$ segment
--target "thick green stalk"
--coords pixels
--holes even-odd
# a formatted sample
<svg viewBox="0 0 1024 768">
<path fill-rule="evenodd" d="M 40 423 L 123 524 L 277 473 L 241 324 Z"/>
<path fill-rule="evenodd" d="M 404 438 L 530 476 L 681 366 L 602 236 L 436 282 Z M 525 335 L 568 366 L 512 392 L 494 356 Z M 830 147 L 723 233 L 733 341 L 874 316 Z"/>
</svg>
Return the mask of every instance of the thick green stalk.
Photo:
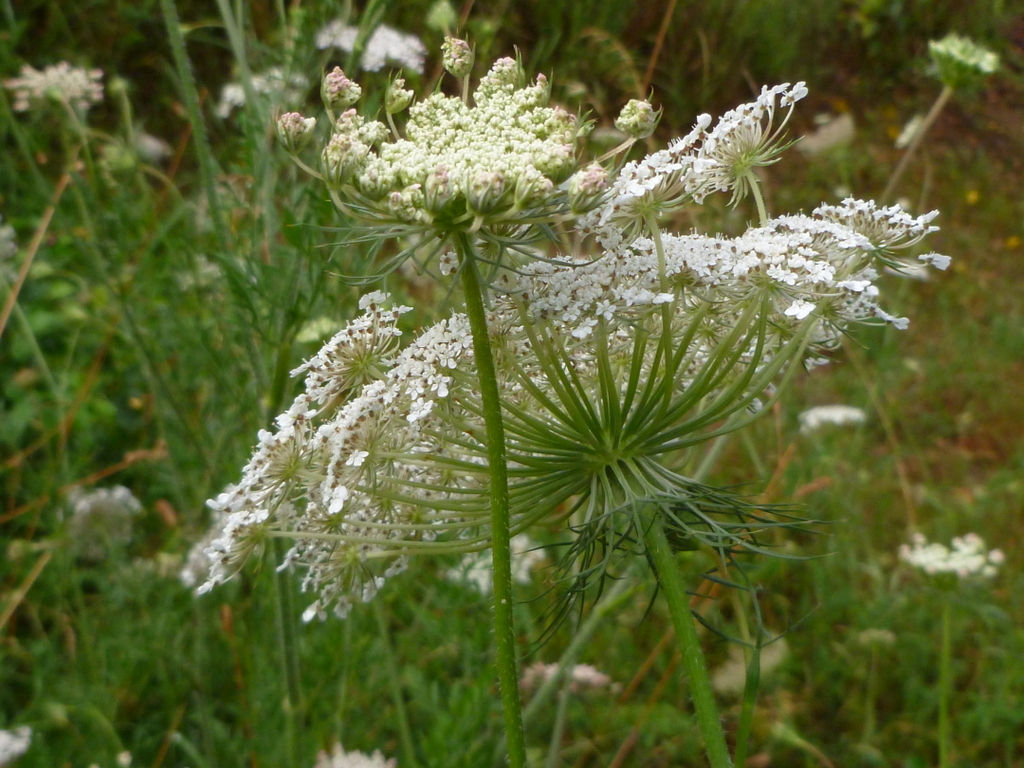
<svg viewBox="0 0 1024 768">
<path fill-rule="evenodd" d="M 504 718 L 508 763 L 513 768 L 525 768 L 525 740 L 518 686 L 513 618 L 510 541 L 510 509 L 504 432 L 499 393 L 482 293 L 473 246 L 465 233 L 458 233 L 455 238 L 461 264 L 461 275 L 467 315 L 470 322 L 475 360 L 485 423 L 490 484 L 493 585 L 493 619 L 495 635 L 497 672 Z"/>
<path fill-rule="evenodd" d="M 666 536 L 661 520 L 655 516 L 645 534 L 646 545 L 672 618 L 699 728 L 704 739 L 706 752 L 711 768 L 731 768 L 733 764 L 729 754 L 699 640 L 691 613 L 685 588 L 674 556 Z"/>
<path fill-rule="evenodd" d="M 939 721 L 938 725 L 939 753 L 939 768 L 950 768 L 950 715 L 949 708 L 952 684 L 951 651 L 951 598 L 946 594 L 944 602 L 942 614 L 940 661 L 939 704 Z"/>
</svg>

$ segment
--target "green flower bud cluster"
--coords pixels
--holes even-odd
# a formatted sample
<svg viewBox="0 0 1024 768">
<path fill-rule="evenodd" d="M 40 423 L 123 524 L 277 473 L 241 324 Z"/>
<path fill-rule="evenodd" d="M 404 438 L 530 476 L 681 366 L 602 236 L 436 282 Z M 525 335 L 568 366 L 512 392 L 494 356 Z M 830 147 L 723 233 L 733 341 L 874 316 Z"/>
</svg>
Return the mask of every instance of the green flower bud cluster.
<svg viewBox="0 0 1024 768">
<path fill-rule="evenodd" d="M 589 168 L 582 178 L 572 176 L 580 170 L 579 144 L 589 128 L 562 107 L 549 105 L 550 84 L 543 74 L 528 84 L 520 62 L 509 57 L 497 60 L 472 93 L 461 98 L 436 92 L 416 102 L 400 76 L 390 83 L 383 102 L 387 124 L 362 117 L 353 108 L 363 90 L 338 67 L 324 77 L 322 95 L 328 111 L 347 109 L 333 124 L 331 135 L 321 150 L 321 172 L 339 209 L 364 222 L 430 227 L 434 232 L 475 231 L 506 225 L 537 225 L 565 220 L 598 203 L 608 179 L 600 168 Z M 472 50 L 466 42 L 449 37 L 442 50 L 446 69 L 464 79 L 472 68 Z M 284 147 L 296 153 L 307 137 L 305 117 L 289 114 L 278 128 Z M 404 112 L 405 125 L 396 125 L 393 117 Z"/>
</svg>

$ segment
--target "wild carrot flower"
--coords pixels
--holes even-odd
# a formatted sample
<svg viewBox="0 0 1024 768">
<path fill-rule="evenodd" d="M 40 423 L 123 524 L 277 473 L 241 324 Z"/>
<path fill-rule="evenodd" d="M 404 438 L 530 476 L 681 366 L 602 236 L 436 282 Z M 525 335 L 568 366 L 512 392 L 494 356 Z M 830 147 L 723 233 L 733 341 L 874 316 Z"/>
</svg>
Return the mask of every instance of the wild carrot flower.
<svg viewBox="0 0 1024 768">
<path fill-rule="evenodd" d="M 939 80 L 945 85 L 954 90 L 960 90 L 976 86 L 987 76 L 996 72 L 999 66 L 999 58 L 997 54 L 967 38 L 956 34 L 950 34 L 940 40 L 929 41 L 929 52 Z"/>
<path fill-rule="evenodd" d="M 951 574 L 961 579 L 980 578 L 992 578 L 1006 558 L 1000 549 L 986 550 L 984 541 L 976 533 L 969 533 L 953 539 L 951 548 L 939 543 L 930 543 L 921 533 L 915 533 L 910 544 L 902 544 L 899 549 L 900 559 L 932 576 Z"/>
<path fill-rule="evenodd" d="M 12 91 L 14 96 L 13 110 L 18 111 L 27 111 L 35 105 L 43 103 L 49 99 L 54 99 L 81 113 L 87 112 L 91 107 L 103 100 L 102 69 L 87 69 L 75 67 L 64 61 L 39 70 L 29 65 L 23 65 L 19 77 L 9 79 L 4 82 L 5 87 Z"/>
<path fill-rule="evenodd" d="M 325 179 L 339 209 L 363 221 L 437 238 L 441 272 L 457 271 L 459 259 L 442 247 L 453 232 L 499 245 L 507 270 L 496 270 L 486 321 L 502 411 L 512 534 L 546 518 L 566 519 L 574 537 L 567 555 L 607 564 L 615 549 L 642 540 L 652 514 L 666 521 L 678 546 L 755 547 L 758 531 L 784 522 L 732 494 L 703 485 L 686 475 L 704 441 L 747 424 L 799 367 L 860 323 L 907 324 L 881 307 L 879 267 L 915 262 L 905 251 L 932 230 L 931 218 L 853 198 L 803 214 L 771 217 L 738 236 L 662 232 L 658 216 L 721 191 L 737 196 L 752 188 L 751 168 L 775 160 L 792 104 L 807 92 L 802 84 L 764 89 L 756 101 L 730 111 L 716 124 L 702 115 L 689 135 L 624 168 L 612 179 L 602 166 L 579 166 L 576 156 L 582 126 L 567 111 L 549 105 L 545 78 L 526 86 L 518 61 L 497 61 L 468 100 L 434 94 L 410 107 L 402 138 L 350 108 L 338 117 L 322 154 Z M 399 348 L 398 316 L 383 294 L 370 294 L 361 305 L 363 313 L 295 373 L 305 375 L 305 390 L 260 438 L 240 481 L 209 503 L 219 519 L 207 553 L 214 563 L 204 589 L 228 578 L 270 536 L 294 541 L 284 563 L 305 569 L 304 589 L 316 595 L 304 616 L 345 615 L 355 602 L 368 600 L 415 555 L 478 552 L 490 543 L 488 444 L 475 355 L 467 316 L 455 312 Z M 537 258 L 535 228 L 569 222 L 590 205 L 576 223 L 584 245 L 554 258 Z"/>
<path fill-rule="evenodd" d="M 386 25 L 381 24 L 375 28 L 367 39 L 360 64 L 361 69 L 372 72 L 379 71 L 389 64 L 401 68 L 418 73 L 423 73 L 426 48 L 417 36 L 399 31 Z M 320 49 L 337 48 L 347 53 L 353 50 L 359 31 L 358 27 L 348 25 L 339 20 L 334 20 L 319 30 L 315 39 L 316 47 Z"/>
<path fill-rule="evenodd" d="M 567 670 L 567 675 L 570 692 L 578 693 L 586 689 L 597 689 L 610 687 L 612 681 L 611 677 L 590 664 L 576 664 Z M 524 668 L 519 684 L 521 689 L 529 691 L 539 687 L 558 673 L 559 667 L 558 663 L 546 663 L 538 661 Z"/>
<path fill-rule="evenodd" d="M 122 546 L 131 539 L 133 521 L 142 509 L 142 505 L 128 488 L 119 485 L 109 488 L 99 488 L 88 491 L 75 487 L 68 494 L 70 514 L 67 524 L 67 533 L 69 545 L 78 556 L 88 561 L 97 562 L 103 560 L 112 548 Z"/>
<path fill-rule="evenodd" d="M 339 742 L 329 751 L 318 751 L 314 768 L 396 768 L 396 759 L 386 759 L 380 751 L 376 750 L 370 755 L 356 751 L 346 752 Z"/>
<path fill-rule="evenodd" d="M 253 93 L 266 98 L 274 104 L 286 105 L 304 100 L 309 83 L 305 77 L 296 73 L 289 73 L 279 67 L 272 67 L 264 72 L 255 74 L 251 77 L 249 85 Z M 222 119 L 226 119 L 237 109 L 246 104 L 246 88 L 241 82 L 230 82 L 222 87 L 215 114 Z"/>
<path fill-rule="evenodd" d="M 834 405 L 824 405 L 811 408 L 799 414 L 800 431 L 805 434 L 813 432 L 825 425 L 836 425 L 859 424 L 865 422 L 866 416 L 864 410 L 853 406 L 838 404 Z"/>
<path fill-rule="evenodd" d="M 548 107 L 549 86 L 542 74 L 533 85 L 524 85 L 522 68 L 514 59 L 500 59 L 480 81 L 470 103 L 438 92 L 410 105 L 411 95 L 396 80 L 387 112 L 391 115 L 408 108 L 402 135 L 395 134 L 378 121 L 367 119 L 351 109 L 339 115 L 321 157 L 324 178 L 339 209 L 361 222 L 406 226 L 412 231 L 447 233 L 457 230 L 476 231 L 505 225 L 530 224 L 557 216 L 569 217 L 565 183 L 577 168 L 576 154 L 579 140 L 586 130 L 573 115 L 558 107 Z M 337 69 L 325 78 L 325 104 L 329 110 L 352 105 L 359 94 L 358 86 Z M 344 100 L 327 98 L 330 79 L 347 83 Z"/>
<path fill-rule="evenodd" d="M 460 563 L 446 572 L 449 579 L 471 584 L 482 594 L 488 594 L 492 591 L 493 575 L 490 558 L 487 552 L 467 554 Z M 512 559 L 512 579 L 518 583 L 529 584 L 533 567 L 545 561 L 546 557 L 542 548 L 526 534 L 520 534 L 511 539 Z"/>
</svg>

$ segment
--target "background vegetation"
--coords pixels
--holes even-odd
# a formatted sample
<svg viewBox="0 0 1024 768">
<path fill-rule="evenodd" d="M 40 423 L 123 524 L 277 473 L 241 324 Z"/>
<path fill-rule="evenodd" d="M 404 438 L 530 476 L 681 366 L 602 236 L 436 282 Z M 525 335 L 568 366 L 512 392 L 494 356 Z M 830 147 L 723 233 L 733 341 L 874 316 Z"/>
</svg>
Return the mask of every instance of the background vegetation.
<svg viewBox="0 0 1024 768">
<path fill-rule="evenodd" d="M 1 1 L 0 74 L 64 61 L 105 70 L 106 100 L 89 115 L 88 143 L 53 112 L 14 113 L 8 91 L 0 97 L 0 213 L 16 233 L 19 252 L 0 264 L 0 298 L 6 301 L 24 263 L 32 261 L 0 346 L 0 728 L 30 724 L 36 737 L 18 766 L 112 766 L 125 750 L 137 766 L 311 766 L 316 752 L 336 742 L 429 766 L 488 766 L 499 736 L 485 596 L 443 576 L 452 563 L 422 563 L 347 621 L 295 626 L 302 702 L 285 712 L 288 610 L 296 585 L 265 567 L 197 600 L 176 578 L 184 556 L 208 523 L 203 502 L 236 477 L 256 434 L 293 394 L 288 372 L 351 314 L 359 291 L 338 276 L 366 270 L 375 256 L 336 246 L 345 223 L 275 145 L 268 121 L 274 103 L 256 98 L 223 120 L 214 111 L 223 84 L 277 66 L 306 75 L 311 106 L 324 65 L 350 62 L 312 46 L 315 30 L 338 15 L 418 34 L 430 52 L 420 90 L 434 82 L 442 32 L 424 25 L 430 3 L 231 2 Z M 785 546 L 810 560 L 765 559 L 749 564 L 765 630 L 785 637 L 787 653 L 761 684 L 750 766 L 930 766 L 936 761 L 939 596 L 896 559 L 896 549 L 915 528 L 940 541 L 973 530 L 1008 554 L 995 581 L 954 594 L 954 765 L 1024 767 L 1024 622 L 1022 550 L 1024 500 L 1024 327 L 1019 287 L 1024 271 L 1024 6 L 1019 2 L 888 0 L 625 2 L 618 0 L 506 2 L 462 7 L 463 24 L 483 63 L 519 48 L 528 69 L 552 75 L 556 100 L 583 104 L 604 127 L 626 100 L 650 94 L 664 109 L 658 141 L 685 133 L 698 111 L 718 113 L 746 99 L 763 83 L 806 80 L 811 94 L 794 116 L 794 135 L 813 132 L 818 114 L 850 115 L 856 128 L 848 142 L 811 156 L 794 150 L 765 174 L 769 206 L 775 212 L 803 210 L 844 195 L 877 196 L 900 156 L 892 142 L 910 117 L 927 109 L 940 87 L 927 73 L 926 42 L 953 30 L 997 50 L 1004 66 L 979 92 L 954 100 L 897 190 L 914 211 L 942 210 L 930 247 L 955 258 L 949 272 L 928 282 L 893 282 L 894 306 L 913 319 L 909 331 L 861 333 L 827 367 L 809 374 L 747 438 L 726 445 L 710 479 L 747 485 L 766 500 L 798 500 L 825 531 Z M 685 689 L 663 640 L 668 630 L 648 576 L 641 576 L 627 599 L 600 620 L 577 657 L 611 674 L 617 687 L 567 696 L 558 766 L 702 765 Z M 128 542 L 107 541 L 103 557 L 88 557 L 69 525 L 69 490 L 114 485 L 128 486 L 143 503 Z M 548 573 L 540 567 L 519 608 L 526 662 L 557 660 L 574 634 L 573 619 L 540 645 L 550 601 Z M 694 605 L 722 635 L 737 635 L 749 610 L 699 578 L 710 563 L 692 555 Z M 856 405 L 870 413 L 864 426 L 800 434 L 797 414 L 822 402 Z M 410 329 L 444 309 L 444 292 L 408 273 L 389 286 L 417 303 Z M 545 755 L 557 706 L 552 701 L 528 723 L 529 742 Z M 169 155 L 147 159 L 135 147 L 142 131 L 168 143 Z M 709 632 L 706 645 L 714 665 L 726 663 L 731 644 Z M 751 212 L 721 209 L 717 228 L 736 229 Z M 191 72 L 177 60 L 169 28 L 183 33 Z M 723 693 L 728 728 L 735 728 L 739 699 Z M 414 759 L 401 743 L 401 720 L 409 722 Z M 387 72 L 362 77 L 381 87 Z"/>
</svg>

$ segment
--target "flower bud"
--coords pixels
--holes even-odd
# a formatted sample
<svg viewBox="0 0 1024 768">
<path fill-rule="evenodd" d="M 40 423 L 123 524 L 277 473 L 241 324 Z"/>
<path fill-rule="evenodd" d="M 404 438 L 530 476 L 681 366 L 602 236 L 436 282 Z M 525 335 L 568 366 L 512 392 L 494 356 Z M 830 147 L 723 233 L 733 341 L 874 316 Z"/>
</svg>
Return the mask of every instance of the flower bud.
<svg viewBox="0 0 1024 768">
<path fill-rule="evenodd" d="M 473 175 L 469 181 L 466 193 L 467 202 L 470 208 L 479 213 L 486 213 L 496 208 L 506 191 L 505 175 L 499 172 L 492 172 L 482 171 Z"/>
<path fill-rule="evenodd" d="M 554 186 L 552 182 L 535 168 L 531 166 L 527 166 L 516 176 L 514 190 L 514 201 L 517 208 L 522 208 L 536 201 L 545 199 L 552 191 Z"/>
<path fill-rule="evenodd" d="M 400 77 L 391 81 L 388 86 L 385 96 L 385 108 L 388 114 L 393 115 L 404 110 L 409 107 L 413 99 L 414 95 L 413 91 L 405 89 L 405 79 Z"/>
<path fill-rule="evenodd" d="M 347 134 L 337 133 L 332 136 L 322 154 L 322 159 L 326 180 L 330 185 L 337 186 L 345 183 L 355 171 L 363 166 L 369 154 L 369 147 L 357 139 Z"/>
<path fill-rule="evenodd" d="M 525 76 L 521 63 L 515 59 L 505 57 L 495 61 L 487 74 L 481 80 L 478 86 L 478 90 L 487 93 L 498 87 L 510 85 L 514 87 L 522 86 Z"/>
<path fill-rule="evenodd" d="M 389 207 L 394 215 L 405 221 L 414 222 L 429 222 L 429 217 L 423 209 L 424 201 L 424 195 L 419 184 L 408 185 L 404 190 L 392 192 L 388 199 Z"/>
<path fill-rule="evenodd" d="M 578 213 L 590 209 L 599 200 L 601 195 L 609 186 L 607 170 L 597 163 L 592 164 L 577 172 L 568 181 L 568 195 L 571 209 Z"/>
<path fill-rule="evenodd" d="M 649 102 L 631 99 L 623 108 L 619 116 L 615 121 L 615 127 L 630 137 L 636 139 L 644 139 L 652 134 L 660 116 L 660 110 L 655 110 Z"/>
<path fill-rule="evenodd" d="M 467 42 L 458 38 L 447 36 L 442 46 L 442 61 L 444 69 L 457 78 L 463 78 L 470 74 L 473 62 L 473 51 Z"/>
<path fill-rule="evenodd" d="M 281 115 L 278 119 L 276 125 L 278 138 L 289 153 L 297 153 L 307 144 L 314 130 L 316 122 L 316 117 L 306 118 L 296 112 L 291 112 Z"/>
<path fill-rule="evenodd" d="M 454 196 L 456 191 L 449 172 L 447 168 L 439 166 L 425 180 L 424 189 L 425 205 L 432 212 L 439 212 Z"/>
<path fill-rule="evenodd" d="M 322 100 L 328 109 L 343 109 L 353 104 L 360 98 L 362 91 L 359 85 L 347 77 L 342 69 L 336 66 L 331 72 L 326 74 L 323 79 L 321 91 Z"/>
</svg>

